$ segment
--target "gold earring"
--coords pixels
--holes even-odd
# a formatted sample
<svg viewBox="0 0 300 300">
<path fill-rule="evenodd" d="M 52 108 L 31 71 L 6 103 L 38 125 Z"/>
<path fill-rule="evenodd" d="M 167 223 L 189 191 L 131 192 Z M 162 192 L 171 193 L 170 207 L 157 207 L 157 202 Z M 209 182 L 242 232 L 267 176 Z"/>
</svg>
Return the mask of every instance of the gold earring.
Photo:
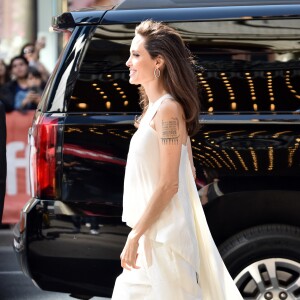
<svg viewBox="0 0 300 300">
<path fill-rule="evenodd" d="M 155 78 L 159 78 L 160 76 L 160 69 L 159 68 L 155 68 L 154 70 L 154 74 Z"/>
</svg>

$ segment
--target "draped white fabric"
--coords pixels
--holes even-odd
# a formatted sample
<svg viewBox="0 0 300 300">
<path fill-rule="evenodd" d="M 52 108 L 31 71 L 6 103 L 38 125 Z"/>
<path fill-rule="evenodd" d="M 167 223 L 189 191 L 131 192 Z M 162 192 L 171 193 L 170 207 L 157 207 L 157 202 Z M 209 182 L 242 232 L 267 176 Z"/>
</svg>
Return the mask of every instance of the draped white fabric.
<svg viewBox="0 0 300 300">
<path fill-rule="evenodd" d="M 187 176 L 189 179 L 189 192 L 190 200 L 192 203 L 198 243 L 200 260 L 199 279 L 199 283 L 201 287 L 203 300 L 243 300 L 243 299 L 238 289 L 228 271 L 215 244 L 209 229 L 203 209 L 201 204 L 199 198 L 192 174 L 191 168 L 186 168 L 187 172 Z"/>
</svg>

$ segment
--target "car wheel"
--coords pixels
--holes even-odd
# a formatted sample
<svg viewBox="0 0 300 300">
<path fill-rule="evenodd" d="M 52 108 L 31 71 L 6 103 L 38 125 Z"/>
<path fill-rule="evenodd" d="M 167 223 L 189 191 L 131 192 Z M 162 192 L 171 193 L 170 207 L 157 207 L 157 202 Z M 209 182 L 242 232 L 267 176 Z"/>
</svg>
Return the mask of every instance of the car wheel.
<svg viewBox="0 0 300 300">
<path fill-rule="evenodd" d="M 264 225 L 251 228 L 241 232 L 235 235 L 222 244 L 219 249 L 226 265 L 241 293 L 244 299 L 251 300 L 289 300 L 300 299 L 300 228 L 292 226 L 272 224 L 273 225 Z"/>
</svg>

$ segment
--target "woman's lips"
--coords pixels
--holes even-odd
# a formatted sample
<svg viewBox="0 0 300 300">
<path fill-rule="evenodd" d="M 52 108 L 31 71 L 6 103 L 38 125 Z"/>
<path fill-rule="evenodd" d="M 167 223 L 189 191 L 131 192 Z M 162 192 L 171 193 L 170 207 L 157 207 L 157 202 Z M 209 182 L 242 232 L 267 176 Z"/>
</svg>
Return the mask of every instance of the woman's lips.
<svg viewBox="0 0 300 300">
<path fill-rule="evenodd" d="M 130 70 L 129 76 L 131 77 L 132 76 L 137 72 L 134 70 Z"/>
</svg>

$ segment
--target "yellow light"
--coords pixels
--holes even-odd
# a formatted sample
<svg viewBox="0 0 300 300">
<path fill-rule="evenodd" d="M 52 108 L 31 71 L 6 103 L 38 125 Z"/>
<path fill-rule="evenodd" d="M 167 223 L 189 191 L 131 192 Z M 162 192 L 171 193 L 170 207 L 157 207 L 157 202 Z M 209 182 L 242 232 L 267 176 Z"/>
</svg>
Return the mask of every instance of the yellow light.
<svg viewBox="0 0 300 300">
<path fill-rule="evenodd" d="M 127 100 L 125 101 L 124 102 L 124 106 L 128 106 L 129 102 Z"/>
<path fill-rule="evenodd" d="M 118 86 L 118 83 L 114 83 L 113 86 Z"/>
<path fill-rule="evenodd" d="M 110 78 L 113 76 L 111 74 L 107 74 L 107 77 Z"/>
<path fill-rule="evenodd" d="M 99 86 L 98 88 L 97 86 L 96 90 L 100 90 Z"/>
<path fill-rule="evenodd" d="M 109 110 L 111 107 L 111 103 L 112 102 L 108 101 L 104 104 L 106 104 L 106 108 Z"/>
<path fill-rule="evenodd" d="M 103 99 L 107 99 L 107 98 L 106 94 L 104 97 L 103 95 Z"/>
<path fill-rule="evenodd" d="M 231 108 L 232 110 L 236 110 L 237 104 L 236 106 L 236 102 L 232 102 L 231 104 Z"/>
<path fill-rule="evenodd" d="M 97 86 L 97 83 L 93 83 L 92 86 Z"/>
<path fill-rule="evenodd" d="M 125 95 L 123 95 L 122 98 L 127 98 L 127 96 Z"/>
<path fill-rule="evenodd" d="M 121 88 L 119 87 L 117 88 L 115 89 L 117 90 L 121 90 Z"/>
<path fill-rule="evenodd" d="M 105 93 L 102 91 L 99 93 L 102 95 Z"/>
<path fill-rule="evenodd" d="M 257 111 L 258 107 L 257 108 L 257 104 L 253 104 L 253 107 L 254 111 Z"/>
<path fill-rule="evenodd" d="M 87 108 L 87 104 L 85 103 L 78 103 L 77 106 L 81 109 L 86 109 Z"/>
<path fill-rule="evenodd" d="M 273 111 L 275 110 L 275 105 L 273 104 L 270 105 L 270 110 Z"/>
<path fill-rule="evenodd" d="M 256 97 L 254 96 L 250 98 L 253 100 L 256 100 Z"/>
<path fill-rule="evenodd" d="M 209 107 L 208 110 L 209 112 L 213 112 L 213 107 Z"/>
<path fill-rule="evenodd" d="M 214 99 L 213 98 L 209 98 L 208 101 L 209 102 L 213 102 Z"/>
</svg>

